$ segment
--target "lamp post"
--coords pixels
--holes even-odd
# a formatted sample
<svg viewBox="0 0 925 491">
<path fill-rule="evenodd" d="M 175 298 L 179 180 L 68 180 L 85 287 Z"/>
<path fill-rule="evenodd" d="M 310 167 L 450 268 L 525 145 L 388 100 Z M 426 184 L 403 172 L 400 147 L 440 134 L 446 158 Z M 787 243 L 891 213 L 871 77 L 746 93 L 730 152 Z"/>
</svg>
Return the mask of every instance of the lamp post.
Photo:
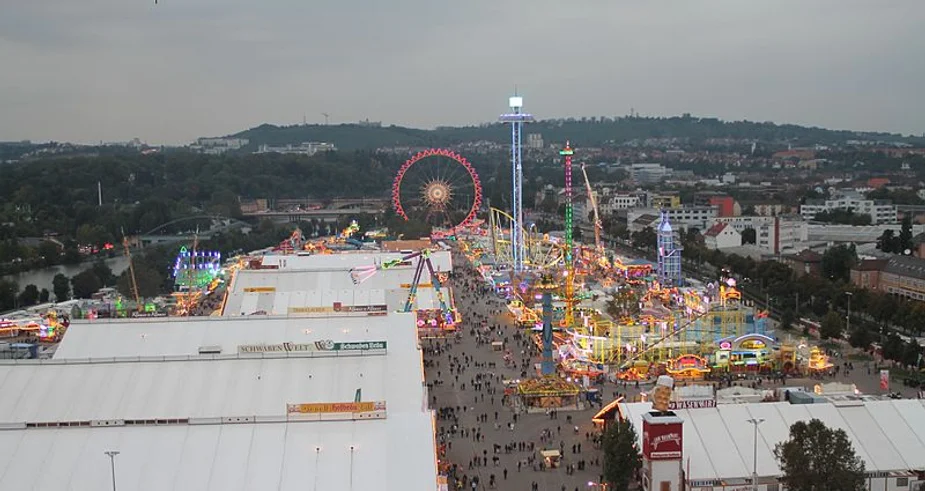
<svg viewBox="0 0 925 491">
<path fill-rule="evenodd" d="M 751 418 L 746 421 L 754 425 L 754 436 L 753 459 L 752 487 L 753 491 L 758 491 L 757 476 L 757 448 L 758 430 L 758 426 L 766 420 L 759 418 Z"/>
<path fill-rule="evenodd" d="M 851 301 L 853 294 L 852 292 L 844 292 L 848 297 L 847 313 L 846 318 L 846 334 L 850 335 L 850 325 L 851 305 Z"/>
<path fill-rule="evenodd" d="M 116 480 L 115 473 L 114 460 L 115 456 L 119 455 L 121 453 L 118 451 L 106 451 L 103 453 L 110 458 L 111 464 L 112 487 L 113 491 L 116 491 Z"/>
</svg>

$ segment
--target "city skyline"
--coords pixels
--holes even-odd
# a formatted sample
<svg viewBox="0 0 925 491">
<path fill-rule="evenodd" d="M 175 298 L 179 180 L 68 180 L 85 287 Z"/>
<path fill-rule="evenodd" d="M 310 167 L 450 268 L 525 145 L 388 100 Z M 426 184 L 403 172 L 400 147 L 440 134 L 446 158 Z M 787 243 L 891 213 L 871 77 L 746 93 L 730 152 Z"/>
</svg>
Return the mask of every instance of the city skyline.
<svg viewBox="0 0 925 491">
<path fill-rule="evenodd" d="M 413 0 L 387 6 L 366 0 L 312 4 L 281 0 L 257 5 L 241 0 L 148 1 L 88 0 L 82 2 L 49 1 L 6 5 L 0 21 L 0 61 L 6 72 L 0 83 L 0 140 L 121 141 L 137 137 L 154 144 L 185 144 L 198 137 L 230 134 L 262 124 L 324 123 L 327 112 L 331 124 L 366 120 L 423 128 L 491 123 L 504 111 L 515 84 L 525 99 L 525 109 L 541 119 L 625 115 L 632 109 L 643 116 L 693 115 L 731 120 L 772 121 L 838 129 L 884 131 L 921 135 L 925 130 L 925 103 L 917 91 L 925 82 L 925 66 L 914 62 L 925 48 L 925 35 L 916 26 L 925 15 L 925 6 L 913 1 L 873 4 L 857 0 L 805 2 L 670 1 L 657 5 L 597 2 L 575 3 L 476 0 L 452 5 Z"/>
</svg>

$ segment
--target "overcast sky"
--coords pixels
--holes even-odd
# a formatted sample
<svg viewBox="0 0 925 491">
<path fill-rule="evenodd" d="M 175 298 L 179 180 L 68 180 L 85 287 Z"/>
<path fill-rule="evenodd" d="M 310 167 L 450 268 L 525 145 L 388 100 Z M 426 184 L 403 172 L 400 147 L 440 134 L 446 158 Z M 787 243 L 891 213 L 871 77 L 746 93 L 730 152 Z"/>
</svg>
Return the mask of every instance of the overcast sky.
<svg viewBox="0 0 925 491">
<path fill-rule="evenodd" d="M 643 115 L 696 115 L 920 134 L 925 133 L 925 0 L 553 0 L 158 0 L 46 0 L 0 0 L 0 140 L 118 141 L 138 137 L 151 143 L 186 143 L 200 136 L 225 135 L 263 123 L 323 122 L 326 111 L 334 123 L 366 119 L 419 127 L 470 124 L 493 120 L 503 111 L 516 83 L 527 110 L 540 118 L 628 114 L 631 107 Z"/>
</svg>

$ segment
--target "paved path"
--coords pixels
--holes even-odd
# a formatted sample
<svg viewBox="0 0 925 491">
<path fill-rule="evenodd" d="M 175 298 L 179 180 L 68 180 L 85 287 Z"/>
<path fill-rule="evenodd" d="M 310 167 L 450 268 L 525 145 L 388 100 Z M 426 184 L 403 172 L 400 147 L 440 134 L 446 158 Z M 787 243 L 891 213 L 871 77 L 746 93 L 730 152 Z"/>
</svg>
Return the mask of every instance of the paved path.
<svg viewBox="0 0 925 491">
<path fill-rule="evenodd" d="M 454 254 L 454 277 L 452 284 L 463 320 L 458 340 L 425 341 L 424 346 L 429 352 L 425 357 L 427 382 L 431 386 L 432 406 L 438 413 L 438 436 L 446 432 L 447 459 L 458 466 L 457 477 L 467 479 L 466 489 L 490 489 L 491 475 L 495 476 L 497 490 L 566 491 L 596 489 L 588 484 L 600 480 L 603 455 L 586 436 L 595 430 L 590 420 L 599 407 L 578 411 L 560 412 L 555 420 L 544 414 L 520 414 L 515 417 L 512 408 L 502 404 L 503 380 L 521 378 L 522 367 L 532 376 L 539 357 L 531 342 L 515 339 L 519 334 L 503 301 L 492 294 L 459 254 Z M 878 374 L 874 368 L 868 373 L 868 362 L 857 362 L 854 370 L 846 370 L 843 359 L 835 359 L 836 364 L 843 366 L 838 374 L 817 379 L 788 379 L 784 385 L 812 388 L 815 383 L 833 381 L 854 382 L 863 393 L 879 394 Z M 560 468 L 537 470 L 526 461 L 532 455 L 539 464 L 538 451 L 542 448 L 562 448 L 563 461 Z M 608 383 L 601 387 L 605 402 L 609 402 L 620 392 L 633 401 L 644 388 Z M 517 366 L 505 367 L 501 352 L 492 350 L 490 341 L 506 339 L 515 354 Z M 476 334 L 473 329 L 483 325 L 492 326 L 492 333 L 484 337 Z M 915 397 L 915 391 L 894 382 L 892 390 L 900 390 L 908 397 Z M 565 466 L 575 466 L 583 460 L 586 468 L 569 474 Z M 769 388 L 783 385 L 762 380 L 760 388 Z M 745 379 L 734 384 L 751 386 L 757 380 Z M 534 443 L 534 451 L 520 449 L 520 445 Z M 540 440 L 544 431 L 551 435 L 544 443 Z M 472 479 L 478 477 L 478 485 L 473 488 Z M 506 444 L 513 448 L 509 453 L 505 451 Z M 496 454 L 494 445 L 499 445 L 501 450 Z M 455 425 L 456 436 L 449 435 Z M 475 378 L 481 374 L 481 385 Z M 487 463 L 476 462 L 487 458 Z M 566 421 L 570 414 L 573 422 Z"/>
<path fill-rule="evenodd" d="M 479 291 L 484 285 L 472 272 L 469 266 L 460 261 L 455 266 L 456 274 L 453 283 L 458 307 L 464 319 L 459 342 L 450 341 L 448 350 L 438 355 L 428 355 L 427 382 L 432 383 L 439 379 L 443 384 L 434 386 L 430 394 L 436 398 L 435 409 L 452 407 L 459 420 L 438 419 L 438 431 L 450 432 L 455 422 L 459 430 L 469 430 L 469 436 L 448 437 L 448 460 L 458 466 L 458 477 L 467 476 L 467 489 L 472 489 L 471 479 L 478 476 L 479 484 L 476 489 L 489 489 L 490 476 L 495 475 L 497 490 L 530 490 L 535 482 L 539 491 L 587 490 L 589 481 L 600 480 L 602 454 L 585 436 L 594 430 L 590 420 L 597 408 L 559 413 L 556 420 L 544 414 L 519 414 L 514 423 L 514 411 L 508 406 L 502 405 L 503 386 L 500 380 L 521 378 L 520 367 L 505 367 L 501 352 L 492 350 L 490 342 L 479 344 L 476 336 L 470 333 L 472 327 L 480 325 L 483 319 L 490 326 L 497 326 L 490 340 L 508 339 L 516 358 L 520 358 L 520 349 L 530 351 L 525 358 L 533 374 L 532 364 L 540 360 L 530 345 L 514 339 L 516 330 L 503 302 L 489 293 L 485 295 Z M 525 462 L 529 456 L 536 456 L 535 463 L 539 463 L 538 452 L 542 448 L 564 448 L 561 467 L 541 471 L 523 463 L 518 471 L 518 461 Z M 585 461 L 585 470 L 567 474 L 566 465 L 576 466 L 580 460 Z M 473 383 L 478 373 L 483 373 L 492 380 L 474 388 Z M 476 457 L 487 458 L 487 465 L 469 467 Z M 518 449 L 521 442 L 535 444 L 534 451 Z M 540 442 L 544 430 L 552 434 L 547 443 Z M 451 374 L 451 365 L 459 360 L 459 372 Z M 483 437 L 477 442 L 472 435 L 479 431 Z M 435 341 L 424 346 L 442 346 L 443 342 Z M 494 444 L 502 446 L 499 454 L 494 452 Z M 506 454 L 504 445 L 511 445 L 514 449 Z M 566 421 L 570 414 L 574 423 Z M 576 445 L 574 454 L 571 445 Z"/>
</svg>

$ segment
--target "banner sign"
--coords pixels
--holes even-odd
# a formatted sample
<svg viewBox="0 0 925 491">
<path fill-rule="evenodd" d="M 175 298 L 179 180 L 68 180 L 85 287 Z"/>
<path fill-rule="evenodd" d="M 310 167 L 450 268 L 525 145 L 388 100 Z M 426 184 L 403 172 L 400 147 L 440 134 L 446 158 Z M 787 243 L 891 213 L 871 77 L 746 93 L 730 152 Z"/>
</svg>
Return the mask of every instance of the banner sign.
<svg viewBox="0 0 925 491">
<path fill-rule="evenodd" d="M 880 371 L 880 389 L 883 391 L 890 391 L 890 371 L 886 369 Z"/>
<path fill-rule="evenodd" d="M 711 398 L 712 399 L 704 399 L 676 400 L 669 401 L 668 406 L 669 411 L 670 410 L 699 409 L 704 408 L 716 408 L 716 400 Z"/>
<path fill-rule="evenodd" d="M 366 313 L 375 312 L 386 312 L 388 308 L 387 305 L 344 305 L 340 302 L 335 302 L 333 306 L 333 311 L 338 312 L 361 312 L 359 313 L 368 312 Z"/>
<path fill-rule="evenodd" d="M 275 287 L 250 287 L 242 289 L 244 293 L 272 293 L 276 291 Z"/>
<path fill-rule="evenodd" d="M 361 413 L 385 410 L 386 406 L 385 401 L 377 401 L 375 402 L 355 402 L 321 403 L 287 404 L 287 414 L 320 414 L 343 413 Z"/>
<path fill-rule="evenodd" d="M 680 459 L 682 456 L 682 423 L 652 424 L 644 420 L 643 437 L 643 455 L 649 460 L 667 460 Z"/>
<path fill-rule="evenodd" d="M 383 350 L 387 349 L 387 341 L 336 342 L 329 340 L 323 340 L 312 343 L 293 343 L 287 342 L 275 344 L 238 345 L 238 353 L 264 353 L 287 352 L 316 352 L 342 351 L 346 352 L 374 350 Z"/>
<path fill-rule="evenodd" d="M 334 308 L 330 307 L 292 307 L 287 310 L 291 314 L 297 314 L 320 313 L 324 313 L 335 312 Z"/>
</svg>

